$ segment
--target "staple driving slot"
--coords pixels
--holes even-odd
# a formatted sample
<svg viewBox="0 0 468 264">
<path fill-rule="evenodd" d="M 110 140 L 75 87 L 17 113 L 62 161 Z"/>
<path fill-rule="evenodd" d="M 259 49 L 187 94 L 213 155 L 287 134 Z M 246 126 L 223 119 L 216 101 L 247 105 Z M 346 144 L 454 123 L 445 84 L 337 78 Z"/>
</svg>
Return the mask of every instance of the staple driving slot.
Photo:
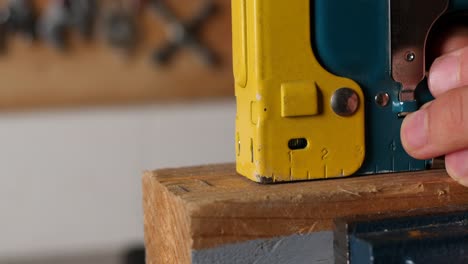
<svg viewBox="0 0 468 264">
<path fill-rule="evenodd" d="M 289 140 L 288 145 L 288 146 L 290 150 L 297 150 L 304 149 L 308 146 L 308 142 L 306 138 L 296 138 Z"/>
</svg>

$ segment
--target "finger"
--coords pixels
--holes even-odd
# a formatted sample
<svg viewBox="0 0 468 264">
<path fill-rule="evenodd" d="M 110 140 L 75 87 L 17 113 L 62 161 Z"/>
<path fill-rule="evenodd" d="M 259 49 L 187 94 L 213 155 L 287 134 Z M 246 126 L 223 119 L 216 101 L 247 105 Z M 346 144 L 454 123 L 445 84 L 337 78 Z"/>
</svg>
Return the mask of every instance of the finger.
<svg viewBox="0 0 468 264">
<path fill-rule="evenodd" d="M 429 87 L 432 94 L 436 98 L 449 90 L 468 85 L 468 36 L 466 40 L 466 47 L 452 52 L 442 56 L 436 59 L 433 64 L 430 70 L 429 77 Z"/>
<path fill-rule="evenodd" d="M 441 57 L 432 64 L 431 71 L 429 75 L 429 85 L 433 95 L 437 96 L 448 90 L 464 85 L 464 84 L 458 85 L 447 85 L 446 81 L 447 71 L 448 71 L 444 65 L 451 65 L 450 60 L 447 62 L 445 55 L 456 51 L 468 46 L 468 27 L 461 25 L 452 26 L 451 24 L 438 29 L 438 33 L 435 34 L 436 37 L 434 41 L 433 45 L 428 45 L 430 50 L 429 54 L 430 60 Z"/>
<path fill-rule="evenodd" d="M 450 154 L 446 155 L 445 160 L 446 169 L 449 175 L 457 181 L 463 185 L 468 187 L 468 149 L 465 149 L 467 150 L 457 152 Z"/>
<path fill-rule="evenodd" d="M 412 156 L 419 159 L 426 159 L 444 155 L 448 153 L 452 153 L 462 149 L 468 148 L 468 87 L 453 89 L 440 96 L 425 108 L 407 116 L 402 124 L 401 133 L 402 144 L 407 152 Z"/>
</svg>

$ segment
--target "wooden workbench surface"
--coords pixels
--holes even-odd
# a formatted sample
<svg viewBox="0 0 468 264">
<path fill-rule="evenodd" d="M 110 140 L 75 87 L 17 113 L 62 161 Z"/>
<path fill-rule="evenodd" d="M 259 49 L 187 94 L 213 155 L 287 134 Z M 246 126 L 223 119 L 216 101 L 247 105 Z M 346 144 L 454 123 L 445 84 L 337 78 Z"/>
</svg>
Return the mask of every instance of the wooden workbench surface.
<svg viewBox="0 0 468 264">
<path fill-rule="evenodd" d="M 145 219 L 145 231 L 148 263 L 190 263 L 191 251 L 213 248 L 223 245 L 253 240 L 286 236 L 294 234 L 306 234 L 333 229 L 333 221 L 337 218 L 360 215 L 396 213 L 409 214 L 420 209 L 437 208 L 456 208 L 468 205 L 468 189 L 455 182 L 442 170 L 386 175 L 381 175 L 274 185 L 259 185 L 236 174 L 234 164 L 160 170 L 146 173 L 143 178 L 143 187 Z"/>
</svg>

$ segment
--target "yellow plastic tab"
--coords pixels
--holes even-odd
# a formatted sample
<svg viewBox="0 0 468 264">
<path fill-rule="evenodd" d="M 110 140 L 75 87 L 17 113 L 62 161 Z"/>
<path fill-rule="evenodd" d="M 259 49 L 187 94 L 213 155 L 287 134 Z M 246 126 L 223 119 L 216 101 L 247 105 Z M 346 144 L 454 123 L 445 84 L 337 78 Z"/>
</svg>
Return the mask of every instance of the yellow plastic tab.
<svg viewBox="0 0 468 264">
<path fill-rule="evenodd" d="M 364 96 L 358 84 L 352 80 L 336 76 L 325 70 L 316 59 L 311 45 L 310 12 L 310 0 L 281 1 L 277 0 L 232 0 L 233 12 L 234 70 L 236 78 L 236 90 L 237 106 L 236 127 L 237 169 L 239 173 L 255 181 L 267 183 L 272 182 L 342 177 L 351 175 L 361 167 L 365 154 Z M 345 87 L 350 88 L 356 92 L 361 102 L 357 111 L 351 116 L 345 117 L 334 114 L 330 104 L 334 91 Z M 290 148 L 295 139 L 307 139 L 307 144 L 302 144 L 302 148 Z"/>
<path fill-rule="evenodd" d="M 281 107 L 282 117 L 312 116 L 318 114 L 318 106 L 317 89 L 313 81 L 300 81 L 298 82 L 291 82 L 282 84 L 281 89 Z"/>
</svg>

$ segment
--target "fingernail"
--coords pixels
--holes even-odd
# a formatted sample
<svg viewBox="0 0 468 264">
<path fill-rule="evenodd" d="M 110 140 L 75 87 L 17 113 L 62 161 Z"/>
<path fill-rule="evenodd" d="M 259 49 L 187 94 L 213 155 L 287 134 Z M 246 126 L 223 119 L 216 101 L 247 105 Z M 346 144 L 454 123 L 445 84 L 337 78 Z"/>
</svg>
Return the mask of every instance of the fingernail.
<svg viewBox="0 0 468 264">
<path fill-rule="evenodd" d="M 404 123 L 402 129 L 402 139 L 403 143 L 407 149 L 411 150 L 415 150 L 419 149 L 423 147 L 427 144 L 428 139 L 427 130 L 427 109 L 422 109 L 418 111 L 409 115 L 405 118 Z"/>
<path fill-rule="evenodd" d="M 429 85 L 430 89 L 434 95 L 442 94 L 448 90 L 455 88 L 459 86 L 460 78 L 460 63 L 459 56 L 454 54 L 452 55 L 447 55 L 436 59 L 431 68 L 429 76 Z"/>
<path fill-rule="evenodd" d="M 446 156 L 446 165 L 447 171 L 452 178 L 453 178 L 461 184 L 468 187 L 468 150 L 464 150 L 459 152 L 453 153 Z"/>
</svg>

